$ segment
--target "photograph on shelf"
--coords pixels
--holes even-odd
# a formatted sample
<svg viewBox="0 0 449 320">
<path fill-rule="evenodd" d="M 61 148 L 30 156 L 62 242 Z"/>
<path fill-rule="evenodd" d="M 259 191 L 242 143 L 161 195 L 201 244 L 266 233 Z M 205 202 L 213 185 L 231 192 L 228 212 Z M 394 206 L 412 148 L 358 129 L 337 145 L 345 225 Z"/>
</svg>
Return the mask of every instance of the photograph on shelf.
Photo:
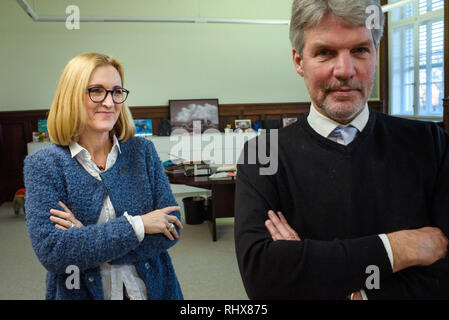
<svg viewBox="0 0 449 320">
<path fill-rule="evenodd" d="M 250 128 L 252 128 L 251 125 L 251 121 L 250 119 L 247 119 L 243 120 L 235 120 L 235 128 L 237 129 L 241 129 L 245 131 L 246 130 Z"/>
<path fill-rule="evenodd" d="M 136 135 L 143 136 L 149 136 L 153 135 L 152 122 L 152 120 L 150 119 L 136 119 L 134 121 L 136 129 Z"/>
<path fill-rule="evenodd" d="M 290 117 L 292 118 L 283 118 L 283 127 L 286 127 L 290 125 L 298 120 L 298 118 L 294 117 Z"/>
<path fill-rule="evenodd" d="M 192 99 L 188 100 L 169 100 L 170 117 L 172 128 L 172 134 L 178 134 L 184 132 L 193 133 L 193 121 L 200 121 L 201 129 L 201 133 L 208 129 L 212 128 L 218 130 L 219 128 L 219 115 L 218 110 L 219 104 L 218 99 Z"/>
<path fill-rule="evenodd" d="M 47 120 L 45 119 L 40 119 L 42 120 L 38 120 L 38 130 L 39 132 L 43 132 L 48 133 L 47 124 Z"/>
<path fill-rule="evenodd" d="M 37 121 L 37 130 L 38 131 L 32 132 L 32 141 L 35 142 L 41 142 L 48 141 L 49 139 L 48 131 L 47 126 L 47 121 L 46 119 L 42 119 Z"/>
</svg>

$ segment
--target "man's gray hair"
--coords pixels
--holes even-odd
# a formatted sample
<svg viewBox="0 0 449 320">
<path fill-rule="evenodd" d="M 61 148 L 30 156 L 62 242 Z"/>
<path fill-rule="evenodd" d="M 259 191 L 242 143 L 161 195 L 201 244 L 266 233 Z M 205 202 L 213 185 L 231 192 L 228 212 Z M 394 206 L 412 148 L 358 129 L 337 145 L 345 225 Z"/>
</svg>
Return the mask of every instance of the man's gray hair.
<svg viewBox="0 0 449 320">
<path fill-rule="evenodd" d="M 305 32 L 307 28 L 316 27 L 327 14 L 332 14 L 346 22 L 347 24 L 355 26 L 367 25 L 367 21 L 373 13 L 369 11 L 370 6 L 376 6 L 378 15 L 378 25 L 370 29 L 372 34 L 375 47 L 378 48 L 383 32 L 385 18 L 380 5 L 379 0 L 293 0 L 292 13 L 290 25 L 290 40 L 293 47 L 298 54 L 302 56 L 302 52 L 305 44 Z"/>
</svg>

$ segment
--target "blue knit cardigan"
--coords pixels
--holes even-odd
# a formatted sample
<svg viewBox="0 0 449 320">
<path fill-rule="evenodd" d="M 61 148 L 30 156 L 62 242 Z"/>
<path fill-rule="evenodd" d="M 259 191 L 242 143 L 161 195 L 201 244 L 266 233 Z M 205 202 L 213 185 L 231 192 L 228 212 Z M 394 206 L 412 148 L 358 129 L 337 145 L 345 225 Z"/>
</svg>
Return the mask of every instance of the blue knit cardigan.
<svg viewBox="0 0 449 320">
<path fill-rule="evenodd" d="M 97 180 L 86 171 L 70 153 L 69 148 L 55 145 L 40 149 L 25 159 L 24 172 L 26 192 L 26 213 L 28 230 L 32 246 L 39 260 L 48 271 L 46 282 L 46 299 L 104 299 L 99 266 L 106 261 L 112 264 L 133 264 L 146 286 L 149 299 L 184 299 L 167 249 L 174 245 L 178 240 L 171 241 L 162 234 L 146 234 L 143 241 L 139 242 L 132 226 L 123 215 L 125 211 L 130 215 L 141 215 L 160 208 L 177 205 L 153 143 L 143 138 L 135 137 L 120 145 L 121 151 L 113 167 L 100 174 L 102 181 Z M 54 223 L 49 220 L 51 208 L 60 208 L 57 201 L 63 201 L 85 227 L 63 230 L 56 229 Z M 109 195 L 116 213 L 116 218 L 104 224 L 96 225 L 107 193 Z M 69 266 L 79 267 L 80 275 L 79 290 L 65 284 L 77 284 L 73 278 L 75 274 Z M 180 212 L 171 213 L 180 218 Z"/>
</svg>

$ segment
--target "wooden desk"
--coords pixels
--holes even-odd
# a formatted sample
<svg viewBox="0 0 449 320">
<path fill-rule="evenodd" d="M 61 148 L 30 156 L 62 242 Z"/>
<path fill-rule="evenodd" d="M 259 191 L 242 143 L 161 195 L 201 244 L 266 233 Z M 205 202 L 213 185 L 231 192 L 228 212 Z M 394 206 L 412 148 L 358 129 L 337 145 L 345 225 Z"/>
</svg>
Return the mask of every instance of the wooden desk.
<svg viewBox="0 0 449 320">
<path fill-rule="evenodd" d="M 183 184 L 200 188 L 211 189 L 212 197 L 212 209 L 211 216 L 208 220 L 212 235 L 213 242 L 217 240 L 216 223 L 216 218 L 234 217 L 234 207 L 235 185 L 235 179 L 227 180 L 209 180 L 209 176 L 192 177 L 188 177 L 181 175 L 167 175 L 171 184 Z"/>
</svg>

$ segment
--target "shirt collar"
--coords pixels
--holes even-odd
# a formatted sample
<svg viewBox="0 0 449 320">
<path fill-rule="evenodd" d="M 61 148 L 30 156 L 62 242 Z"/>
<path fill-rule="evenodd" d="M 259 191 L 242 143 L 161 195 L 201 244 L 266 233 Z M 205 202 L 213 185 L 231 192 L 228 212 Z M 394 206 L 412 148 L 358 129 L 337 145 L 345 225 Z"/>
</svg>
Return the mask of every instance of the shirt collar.
<svg viewBox="0 0 449 320">
<path fill-rule="evenodd" d="M 360 132 L 364 129 L 368 121 L 369 117 L 369 111 L 367 103 L 362 111 L 347 125 L 343 125 L 333 120 L 318 112 L 312 103 L 310 108 L 310 112 L 307 118 L 308 123 L 317 133 L 324 137 L 328 137 L 333 130 L 338 127 L 346 127 L 350 125 L 354 126 Z"/>
<path fill-rule="evenodd" d="M 79 154 L 85 156 L 87 156 L 89 153 L 86 149 L 76 142 L 72 142 L 69 146 L 69 149 L 71 153 L 71 156 L 72 158 L 78 155 Z M 118 152 L 121 153 L 120 145 L 116 135 L 113 135 L 113 145 L 110 153 L 115 149 L 113 148 L 117 148 Z"/>
<path fill-rule="evenodd" d="M 118 139 L 115 134 L 114 136 L 113 134 L 113 140 L 114 144 L 112 148 L 113 150 L 113 148 L 117 148 L 119 152 L 120 153 L 121 153 L 120 144 Z"/>
</svg>

